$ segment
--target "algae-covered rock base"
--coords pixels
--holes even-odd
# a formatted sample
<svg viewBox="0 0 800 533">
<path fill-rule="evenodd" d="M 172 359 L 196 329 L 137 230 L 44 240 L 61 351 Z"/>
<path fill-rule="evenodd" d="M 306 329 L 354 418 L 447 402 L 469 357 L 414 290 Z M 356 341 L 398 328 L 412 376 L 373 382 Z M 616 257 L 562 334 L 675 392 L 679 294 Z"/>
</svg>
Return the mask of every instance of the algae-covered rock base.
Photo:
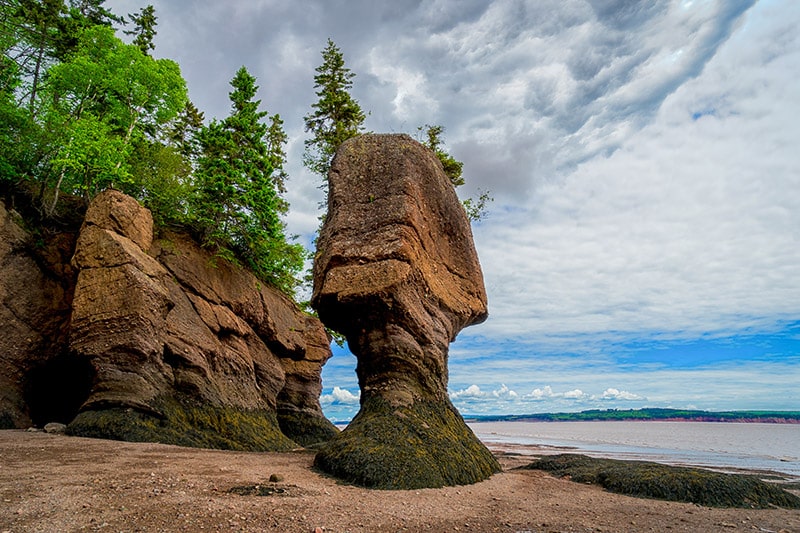
<svg viewBox="0 0 800 533">
<path fill-rule="evenodd" d="M 659 463 L 593 458 L 578 454 L 562 454 L 542 458 L 522 468 L 543 470 L 560 477 L 568 477 L 574 482 L 596 484 L 612 492 L 633 496 L 691 503 L 712 507 L 756 508 L 763 509 L 777 507 L 789 509 L 800 509 L 800 498 L 773 484 L 763 481 L 752 475 L 719 473 L 704 469 L 664 465 Z"/>
<path fill-rule="evenodd" d="M 155 442 L 182 446 L 249 451 L 288 451 L 299 446 L 281 432 L 274 412 L 263 410 L 248 410 L 227 406 L 214 406 L 195 402 L 190 399 L 159 398 L 151 402 L 157 409 L 146 411 L 133 408 L 115 407 L 104 409 L 82 411 L 67 427 L 67 433 L 74 436 L 109 439 L 136 442 Z"/>
<path fill-rule="evenodd" d="M 372 397 L 364 403 L 358 415 L 344 431 L 321 447 L 315 458 L 316 467 L 345 481 L 371 488 L 382 489 L 416 489 L 471 484 L 485 479 L 500 470 L 500 464 L 472 432 L 452 405 L 442 402 L 419 401 L 410 406 L 394 407 L 381 397 Z"/>
<path fill-rule="evenodd" d="M 278 422 L 281 432 L 288 437 L 299 444 L 306 447 L 310 447 L 329 440 L 341 432 L 326 418 L 320 416 L 315 413 L 310 413 L 298 411 L 283 411 L 279 409 L 277 417 Z"/>
</svg>

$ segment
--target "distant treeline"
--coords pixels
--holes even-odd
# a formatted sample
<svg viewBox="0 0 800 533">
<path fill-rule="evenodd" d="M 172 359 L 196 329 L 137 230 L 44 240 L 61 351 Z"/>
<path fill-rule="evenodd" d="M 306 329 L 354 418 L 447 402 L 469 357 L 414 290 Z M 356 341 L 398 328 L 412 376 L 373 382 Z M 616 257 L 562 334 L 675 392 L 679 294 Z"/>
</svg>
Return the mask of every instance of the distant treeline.
<svg viewBox="0 0 800 533">
<path fill-rule="evenodd" d="M 653 421 L 657 420 L 666 421 L 672 420 L 681 421 L 779 423 L 800 423 L 800 411 L 727 411 L 715 412 L 700 410 L 692 410 L 657 408 L 646 408 L 626 410 L 603 410 L 597 409 L 571 413 L 550 413 L 515 415 L 480 415 L 464 417 L 471 421 L 487 422 L 494 421 L 558 422 L 569 421 Z"/>
</svg>

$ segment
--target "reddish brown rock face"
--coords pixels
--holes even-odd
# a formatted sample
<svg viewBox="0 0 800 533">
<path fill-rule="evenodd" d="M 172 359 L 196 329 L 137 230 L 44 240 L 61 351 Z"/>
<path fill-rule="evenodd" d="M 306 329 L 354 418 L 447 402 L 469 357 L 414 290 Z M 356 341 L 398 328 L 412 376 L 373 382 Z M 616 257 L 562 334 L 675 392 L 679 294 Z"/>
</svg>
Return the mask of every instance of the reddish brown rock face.
<svg viewBox="0 0 800 533">
<path fill-rule="evenodd" d="M 50 360 L 60 366 L 62 359 L 60 355 L 66 351 L 66 326 L 69 322 L 72 272 L 68 267 L 64 267 L 61 252 L 69 258 L 75 237 L 65 234 L 50 239 L 43 244 L 37 241 L 22 228 L 20 216 L 0 203 L 0 429 L 29 427 L 38 416 L 39 404 L 34 401 L 32 406 L 30 396 L 44 389 L 52 389 L 48 374 L 40 370 Z M 60 405 L 68 409 L 70 403 L 83 401 L 78 391 L 78 399 L 74 394 L 67 398 L 62 393 L 59 399 Z M 87 386 L 74 376 L 66 372 L 59 372 L 61 380 L 71 380 L 78 388 Z M 54 419 L 60 416 L 63 410 L 57 406 L 48 413 Z"/>
<path fill-rule="evenodd" d="M 214 257 L 185 235 L 165 234 L 154 240 L 151 214 L 132 198 L 115 191 L 104 191 L 91 203 L 80 230 L 64 290 L 39 270 L 35 261 L 24 253 L 25 232 L 10 222 L 6 211 L 0 211 L 0 230 L 11 246 L 0 245 L 0 260 L 4 281 L 13 274 L 16 284 L 0 283 L 0 318 L 14 330 L 8 341 L 20 347 L 0 354 L 9 367 L 0 374 L 0 414 L 5 426 L 17 427 L 30 423 L 30 398 L 24 397 L 36 365 L 48 367 L 52 352 L 31 358 L 43 341 L 37 332 L 63 328 L 59 350 L 70 355 L 65 365 L 78 365 L 86 382 L 80 402 L 72 408 L 70 431 L 81 435 L 243 449 L 284 449 L 323 440 L 339 432 L 324 417 L 319 404 L 321 368 L 330 356 L 329 337 L 319 321 L 304 314 L 287 296 L 259 281 L 246 270 Z M 7 302 L 28 309 L 23 313 L 7 306 Z"/>
<path fill-rule="evenodd" d="M 343 144 L 333 163 L 330 175 L 329 212 L 318 241 L 318 254 L 314 268 L 314 304 L 326 325 L 344 334 L 359 359 L 359 378 L 364 396 L 378 394 L 404 403 L 423 397 L 446 398 L 448 346 L 460 330 L 487 318 L 486 297 L 481 270 L 467 217 L 437 159 L 432 152 L 405 135 L 365 135 Z"/>
<path fill-rule="evenodd" d="M 364 135 L 343 143 L 334 159 L 329 176 L 328 215 L 318 238 L 312 302 L 324 324 L 345 335 L 351 350 L 357 356 L 362 408 L 354 423 L 318 455 L 318 464 L 332 473 L 366 484 L 380 484 L 380 473 L 374 483 L 338 467 L 345 463 L 361 463 L 364 458 L 351 455 L 352 447 L 360 447 L 354 435 L 360 431 L 367 440 L 382 429 L 384 411 L 396 409 L 401 420 L 416 420 L 425 427 L 452 430 L 451 442 L 436 442 L 435 446 L 468 444 L 484 463 L 465 476 L 457 472 L 417 486 L 470 482 L 487 477 L 497 466 L 457 414 L 447 398 L 447 357 L 449 344 L 463 328 L 487 319 L 487 304 L 483 280 L 467 216 L 434 153 L 406 135 Z M 433 458 L 447 464 L 452 457 Z M 433 440 L 421 446 L 434 448 Z M 400 482 L 395 488 L 410 488 Z"/>
</svg>

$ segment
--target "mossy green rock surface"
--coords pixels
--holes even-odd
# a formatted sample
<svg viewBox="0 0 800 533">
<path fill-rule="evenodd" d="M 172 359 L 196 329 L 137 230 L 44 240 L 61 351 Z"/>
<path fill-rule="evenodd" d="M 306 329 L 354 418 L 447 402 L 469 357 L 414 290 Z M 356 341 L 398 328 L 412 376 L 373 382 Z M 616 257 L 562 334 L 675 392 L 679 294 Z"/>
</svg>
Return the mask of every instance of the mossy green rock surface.
<svg viewBox="0 0 800 533">
<path fill-rule="evenodd" d="M 278 411 L 278 421 L 280 428 L 284 435 L 303 446 L 313 446 L 330 440 L 340 433 L 340 430 L 327 419 L 321 416 L 311 413 L 292 411 L 288 412 Z"/>
<path fill-rule="evenodd" d="M 561 454 L 540 459 L 523 468 L 544 470 L 561 477 L 569 476 L 575 482 L 597 484 L 612 492 L 641 497 L 686 502 L 715 507 L 762 508 L 780 507 L 800 510 L 800 498 L 773 484 L 765 482 L 752 475 L 728 474 L 697 468 L 679 467 L 647 462 L 591 458 L 577 454 Z"/>
<path fill-rule="evenodd" d="M 418 401 L 409 406 L 394 408 L 384 399 L 374 397 L 366 401 L 358 415 L 344 431 L 321 447 L 315 458 L 315 467 L 345 481 L 366 487 L 381 489 L 416 489 L 471 484 L 481 481 L 500 471 L 499 464 L 489 451 L 475 436 L 449 402 Z"/>
<path fill-rule="evenodd" d="M 217 407 L 206 405 L 195 405 L 170 399 L 161 399 L 154 403 L 159 408 L 152 413 L 145 413 L 132 408 L 116 407 L 81 412 L 67 427 L 67 433 L 76 436 L 138 442 L 155 442 L 183 446 L 250 451 L 287 451 L 299 446 L 281 432 L 275 414 L 264 410 L 244 410 L 231 407 Z"/>
</svg>

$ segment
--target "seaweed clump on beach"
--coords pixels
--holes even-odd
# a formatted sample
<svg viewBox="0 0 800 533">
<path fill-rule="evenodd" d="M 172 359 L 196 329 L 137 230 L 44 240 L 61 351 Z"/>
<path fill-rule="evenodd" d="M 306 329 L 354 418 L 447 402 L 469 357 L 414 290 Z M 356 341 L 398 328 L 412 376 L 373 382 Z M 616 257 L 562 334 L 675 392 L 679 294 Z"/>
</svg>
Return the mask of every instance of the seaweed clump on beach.
<svg viewBox="0 0 800 533">
<path fill-rule="evenodd" d="M 762 508 L 781 507 L 791 509 L 800 509 L 800 498 L 773 484 L 765 482 L 752 475 L 720 473 L 698 468 L 671 466 L 657 463 L 594 458 L 578 454 L 561 454 L 544 457 L 522 468 L 543 470 L 559 477 L 567 477 L 576 482 L 596 484 L 612 492 L 638 497 L 693 503 L 711 507 Z"/>
<path fill-rule="evenodd" d="M 410 406 L 394 407 L 381 397 L 372 397 L 346 429 L 322 446 L 315 459 L 316 467 L 345 481 L 370 488 L 383 489 L 416 489 L 471 484 L 485 479 L 501 470 L 497 461 L 466 425 L 456 410 L 447 403 L 419 401 Z"/>
</svg>

